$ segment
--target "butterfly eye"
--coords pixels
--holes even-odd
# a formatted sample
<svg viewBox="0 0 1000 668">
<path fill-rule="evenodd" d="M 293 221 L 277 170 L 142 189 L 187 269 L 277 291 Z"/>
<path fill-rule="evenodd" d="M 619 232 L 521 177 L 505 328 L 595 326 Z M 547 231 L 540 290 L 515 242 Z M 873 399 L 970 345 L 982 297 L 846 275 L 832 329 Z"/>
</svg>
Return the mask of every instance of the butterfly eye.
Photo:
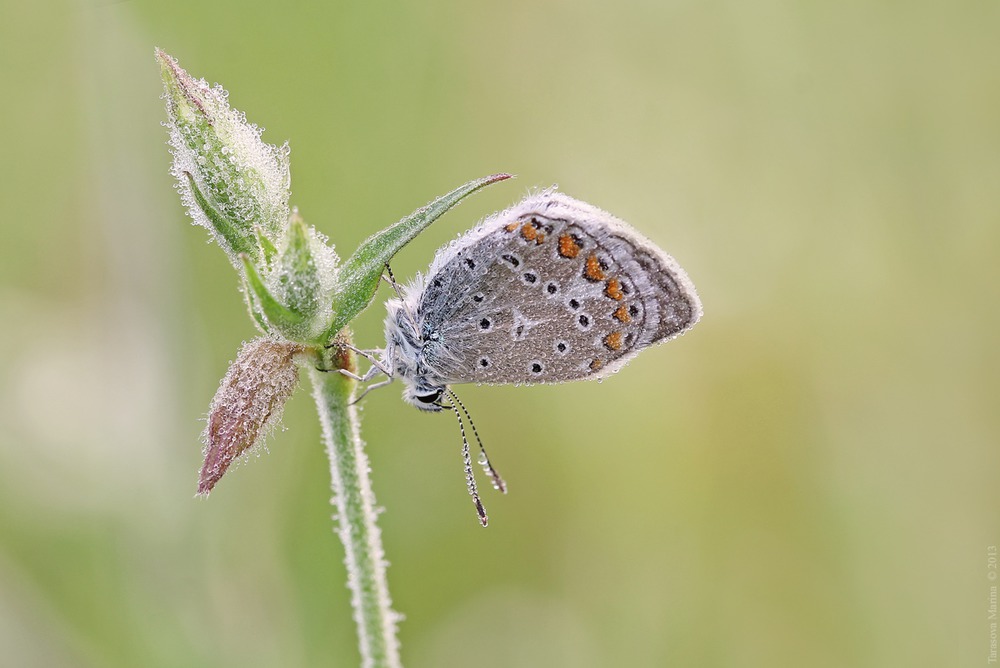
<svg viewBox="0 0 1000 668">
<path fill-rule="evenodd" d="M 422 403 L 427 404 L 432 404 L 438 401 L 444 391 L 439 389 L 431 394 L 421 395 L 416 395 L 416 399 Z"/>
</svg>

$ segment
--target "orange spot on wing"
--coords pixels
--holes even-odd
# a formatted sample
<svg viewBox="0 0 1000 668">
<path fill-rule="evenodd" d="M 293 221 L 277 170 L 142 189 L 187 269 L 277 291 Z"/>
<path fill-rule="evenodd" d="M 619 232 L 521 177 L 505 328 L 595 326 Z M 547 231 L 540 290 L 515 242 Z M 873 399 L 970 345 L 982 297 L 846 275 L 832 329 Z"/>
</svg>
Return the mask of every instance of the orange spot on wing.
<svg viewBox="0 0 1000 668">
<path fill-rule="evenodd" d="M 516 222 L 514 222 L 507 225 L 506 225 L 504 229 L 509 232 L 513 232 L 517 229 L 519 224 Z"/>
<path fill-rule="evenodd" d="M 571 259 L 577 257 L 581 249 L 579 245 L 575 241 L 571 235 L 567 234 L 562 234 L 558 240 L 558 251 L 561 256 Z"/>
<path fill-rule="evenodd" d="M 537 236 L 537 231 L 535 227 L 529 222 L 523 224 L 520 231 L 521 235 L 525 240 L 530 241 L 535 240 Z"/>
<path fill-rule="evenodd" d="M 591 371 L 596 371 L 600 369 L 603 365 L 602 360 L 596 358 L 589 364 Z"/>
<path fill-rule="evenodd" d="M 622 344 L 622 332 L 616 331 L 608 335 L 604 339 L 604 343 L 606 347 L 613 351 L 621 350 Z"/>
<path fill-rule="evenodd" d="M 613 313 L 613 317 L 614 317 L 623 323 L 627 323 L 631 321 L 631 317 L 626 306 L 623 304 Z"/>
<path fill-rule="evenodd" d="M 584 275 L 589 279 L 595 281 L 603 280 L 606 276 L 596 255 L 593 254 L 587 257 L 585 266 Z"/>
<path fill-rule="evenodd" d="M 621 289 L 621 285 L 618 279 L 612 278 L 608 280 L 605 292 L 608 297 L 617 300 L 623 299 L 624 295 Z"/>
<path fill-rule="evenodd" d="M 545 233 L 541 232 L 538 232 L 536 238 L 536 244 L 541 244 L 544 240 L 546 237 Z"/>
</svg>

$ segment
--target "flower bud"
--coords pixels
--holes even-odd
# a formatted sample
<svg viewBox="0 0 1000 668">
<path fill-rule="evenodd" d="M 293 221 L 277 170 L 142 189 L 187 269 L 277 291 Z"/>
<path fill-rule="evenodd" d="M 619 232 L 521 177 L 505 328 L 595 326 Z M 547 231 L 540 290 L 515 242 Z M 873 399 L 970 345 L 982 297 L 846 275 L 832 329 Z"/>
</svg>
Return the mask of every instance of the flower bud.
<svg viewBox="0 0 1000 668">
<path fill-rule="evenodd" d="M 284 405 L 298 383 L 298 370 L 295 357 L 303 348 L 298 345 L 262 336 L 244 344 L 222 381 L 210 407 L 207 425 L 202 435 L 204 446 L 204 463 L 199 477 L 198 494 L 208 494 L 236 458 L 262 441 L 278 422 Z"/>
<path fill-rule="evenodd" d="M 243 252 L 256 262 L 262 255 L 261 245 L 256 232 L 257 228 L 275 247 L 287 223 L 290 180 L 287 143 L 279 148 L 261 141 L 262 129 L 248 122 L 243 113 L 229 107 L 226 91 L 217 85 L 212 88 L 203 80 L 193 78 L 169 55 L 158 49 L 156 54 L 164 84 L 168 119 L 167 124 L 173 157 L 171 172 L 178 180 L 177 187 L 193 221 L 209 229 L 235 265 L 239 266 L 238 255 Z"/>
<path fill-rule="evenodd" d="M 338 276 L 336 252 L 315 229 L 306 225 L 296 213 L 292 213 L 281 247 L 273 250 L 270 266 L 261 271 L 245 254 L 241 255 L 247 288 L 246 293 L 252 315 L 264 331 L 279 334 L 289 340 L 303 342 L 316 342 L 328 326 L 332 316 L 331 296 L 336 286 Z"/>
</svg>

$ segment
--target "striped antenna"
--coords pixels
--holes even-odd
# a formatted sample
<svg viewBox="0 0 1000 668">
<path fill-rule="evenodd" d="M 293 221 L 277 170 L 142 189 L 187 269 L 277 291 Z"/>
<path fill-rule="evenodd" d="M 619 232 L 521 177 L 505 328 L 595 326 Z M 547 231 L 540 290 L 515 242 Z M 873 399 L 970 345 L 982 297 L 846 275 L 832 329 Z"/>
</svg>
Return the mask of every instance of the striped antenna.
<svg viewBox="0 0 1000 668">
<path fill-rule="evenodd" d="M 465 432 L 464 424 L 458 408 L 455 404 L 442 405 L 451 408 L 457 418 L 460 429 L 463 446 L 462 450 L 467 488 L 475 506 L 478 514 L 481 525 L 485 528 L 488 524 L 488 516 L 479 496 L 477 486 L 474 475 L 469 449 L 469 444 Z"/>
<path fill-rule="evenodd" d="M 482 455 L 478 462 L 490 479 L 494 488 L 504 494 L 507 494 L 507 487 L 504 480 L 493 466 L 475 427 L 474 423 L 467 409 L 454 392 L 449 387 L 448 395 L 461 409 L 469 423 Z"/>
</svg>

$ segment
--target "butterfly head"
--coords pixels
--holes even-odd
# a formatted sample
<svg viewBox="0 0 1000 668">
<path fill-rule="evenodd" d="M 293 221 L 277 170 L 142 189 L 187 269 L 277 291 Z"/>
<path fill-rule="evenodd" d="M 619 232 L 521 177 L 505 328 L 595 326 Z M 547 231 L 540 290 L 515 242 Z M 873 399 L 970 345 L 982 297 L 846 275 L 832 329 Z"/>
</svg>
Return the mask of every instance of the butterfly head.
<svg viewBox="0 0 1000 668">
<path fill-rule="evenodd" d="M 421 410 L 431 412 L 440 412 L 444 407 L 441 401 L 441 397 L 446 391 L 447 387 L 418 387 L 417 385 L 407 382 L 403 392 L 403 397 L 406 402 Z"/>
<path fill-rule="evenodd" d="M 424 360 L 424 349 L 427 344 L 434 341 L 437 337 L 420 332 L 412 311 L 402 300 L 392 300 L 387 304 L 386 335 L 387 346 L 392 350 L 390 356 L 393 360 L 393 376 L 401 379 L 404 385 L 403 397 L 406 402 L 423 411 L 439 412 L 446 406 L 441 403 L 441 398 L 448 389 L 427 366 Z"/>
</svg>

